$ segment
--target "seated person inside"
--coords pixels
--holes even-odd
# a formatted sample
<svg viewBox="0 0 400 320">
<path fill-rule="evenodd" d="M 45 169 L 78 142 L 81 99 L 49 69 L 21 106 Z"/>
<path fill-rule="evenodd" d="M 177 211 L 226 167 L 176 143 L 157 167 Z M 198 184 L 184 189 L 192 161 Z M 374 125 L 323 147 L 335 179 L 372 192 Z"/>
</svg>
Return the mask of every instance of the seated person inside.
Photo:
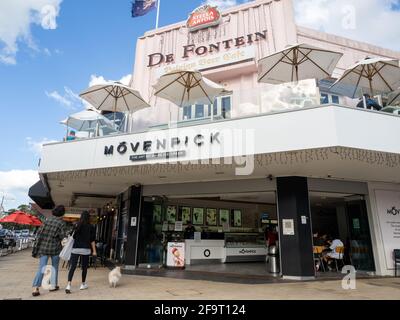
<svg viewBox="0 0 400 320">
<path fill-rule="evenodd" d="M 339 239 L 330 237 L 329 236 L 327 242 L 329 245 L 329 250 L 324 253 L 323 254 L 323 259 L 329 270 L 332 270 L 331 263 L 336 259 L 342 259 L 343 257 L 343 253 L 339 253 L 336 248 L 343 248 L 344 246 L 343 242 Z"/>
<path fill-rule="evenodd" d="M 191 221 L 188 221 L 187 224 L 187 226 L 184 231 L 184 239 L 194 239 L 194 232 L 196 231 L 194 226 L 192 225 Z"/>
<path fill-rule="evenodd" d="M 70 130 L 66 138 L 66 141 L 71 141 L 76 139 L 76 136 L 75 131 L 71 130 L 71 132 Z"/>
<path fill-rule="evenodd" d="M 361 96 L 359 103 L 357 104 L 357 108 L 364 108 L 364 98 L 365 100 L 366 105 L 365 108 L 367 109 L 380 111 L 383 108 L 375 100 L 371 98 L 369 94 L 364 94 L 362 98 Z"/>
</svg>

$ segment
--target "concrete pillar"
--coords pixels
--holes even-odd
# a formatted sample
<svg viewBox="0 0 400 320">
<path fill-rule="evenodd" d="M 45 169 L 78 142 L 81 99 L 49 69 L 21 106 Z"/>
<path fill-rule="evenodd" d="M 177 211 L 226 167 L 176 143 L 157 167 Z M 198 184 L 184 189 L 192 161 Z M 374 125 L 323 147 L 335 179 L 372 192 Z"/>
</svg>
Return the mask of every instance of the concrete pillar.
<svg viewBox="0 0 400 320">
<path fill-rule="evenodd" d="M 277 201 L 279 225 L 279 235 L 281 270 L 283 278 L 287 279 L 302 280 L 313 279 L 315 276 L 315 270 L 313 256 L 312 231 L 307 178 L 303 177 L 282 177 L 277 179 Z M 293 227 L 290 234 L 290 225 L 294 226 Z"/>
<path fill-rule="evenodd" d="M 125 260 L 125 269 L 135 269 L 138 263 L 138 249 L 139 229 L 141 217 L 142 205 L 142 185 L 136 185 L 131 187 L 129 191 L 130 193 L 130 201 L 128 217 L 128 225 L 127 238 Z"/>
</svg>

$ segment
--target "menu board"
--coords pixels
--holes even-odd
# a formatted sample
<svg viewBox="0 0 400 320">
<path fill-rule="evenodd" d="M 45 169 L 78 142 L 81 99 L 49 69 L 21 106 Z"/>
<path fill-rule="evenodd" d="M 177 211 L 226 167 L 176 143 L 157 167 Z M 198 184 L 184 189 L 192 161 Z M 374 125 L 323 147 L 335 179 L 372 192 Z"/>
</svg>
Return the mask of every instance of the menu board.
<svg viewBox="0 0 400 320">
<path fill-rule="evenodd" d="M 228 224 L 229 226 L 229 216 L 230 210 L 228 209 L 220 209 L 219 212 L 219 224 L 220 226 L 224 226 L 224 224 Z"/>
<path fill-rule="evenodd" d="M 181 242 L 168 242 L 167 249 L 167 266 L 170 267 L 174 267 L 183 268 L 185 265 L 185 243 Z"/>
<path fill-rule="evenodd" d="M 168 206 L 167 209 L 167 219 L 168 223 L 170 223 L 174 224 L 176 220 L 177 211 L 176 206 Z"/>
<path fill-rule="evenodd" d="M 181 219 L 184 225 L 191 221 L 191 208 L 189 207 L 185 207 L 185 206 L 180 208 L 181 210 Z"/>
<path fill-rule="evenodd" d="M 204 223 L 204 208 L 193 208 L 193 224 L 196 225 L 203 225 Z"/>
<path fill-rule="evenodd" d="M 153 222 L 159 224 L 157 223 L 161 223 L 162 217 L 162 207 L 163 206 L 154 204 L 153 207 Z"/>
<path fill-rule="evenodd" d="M 215 209 L 208 208 L 207 211 L 206 220 L 206 224 L 210 226 L 216 226 L 217 224 L 217 210 Z"/>
<path fill-rule="evenodd" d="M 237 209 L 233 210 L 233 226 L 236 227 L 241 227 L 242 225 L 242 214 L 241 210 L 235 210 Z"/>
</svg>

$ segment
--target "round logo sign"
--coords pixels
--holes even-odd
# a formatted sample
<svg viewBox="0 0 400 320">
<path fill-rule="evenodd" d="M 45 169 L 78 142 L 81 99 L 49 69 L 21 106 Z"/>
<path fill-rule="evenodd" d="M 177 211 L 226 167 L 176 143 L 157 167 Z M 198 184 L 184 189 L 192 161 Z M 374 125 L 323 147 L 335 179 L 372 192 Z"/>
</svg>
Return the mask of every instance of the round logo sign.
<svg viewBox="0 0 400 320">
<path fill-rule="evenodd" d="M 203 253 L 205 257 L 210 257 L 211 253 L 209 249 L 206 249 L 206 251 L 205 249 Z"/>
</svg>

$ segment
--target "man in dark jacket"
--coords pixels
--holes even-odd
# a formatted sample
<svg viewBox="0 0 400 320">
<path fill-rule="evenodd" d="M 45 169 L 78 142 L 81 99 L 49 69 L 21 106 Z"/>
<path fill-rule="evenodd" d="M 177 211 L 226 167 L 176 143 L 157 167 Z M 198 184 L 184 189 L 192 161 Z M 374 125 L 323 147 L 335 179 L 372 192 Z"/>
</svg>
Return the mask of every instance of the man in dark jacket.
<svg viewBox="0 0 400 320">
<path fill-rule="evenodd" d="M 375 100 L 371 98 L 369 94 L 364 94 L 360 101 L 357 105 L 357 108 L 364 108 L 364 100 L 365 97 L 366 107 L 367 109 L 380 111 L 382 108 Z"/>
</svg>

